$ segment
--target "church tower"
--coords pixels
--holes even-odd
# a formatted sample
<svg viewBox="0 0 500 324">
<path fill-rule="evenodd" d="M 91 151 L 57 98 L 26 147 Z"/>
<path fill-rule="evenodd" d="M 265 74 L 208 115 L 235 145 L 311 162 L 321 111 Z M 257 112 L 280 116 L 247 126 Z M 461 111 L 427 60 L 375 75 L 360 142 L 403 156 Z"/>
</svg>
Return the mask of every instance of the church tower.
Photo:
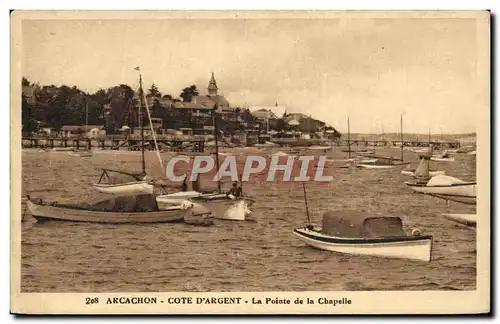
<svg viewBox="0 0 500 324">
<path fill-rule="evenodd" d="M 219 95 L 217 93 L 218 89 L 214 75 L 214 74 L 212 71 L 212 75 L 208 85 L 208 96 L 215 96 Z"/>
</svg>

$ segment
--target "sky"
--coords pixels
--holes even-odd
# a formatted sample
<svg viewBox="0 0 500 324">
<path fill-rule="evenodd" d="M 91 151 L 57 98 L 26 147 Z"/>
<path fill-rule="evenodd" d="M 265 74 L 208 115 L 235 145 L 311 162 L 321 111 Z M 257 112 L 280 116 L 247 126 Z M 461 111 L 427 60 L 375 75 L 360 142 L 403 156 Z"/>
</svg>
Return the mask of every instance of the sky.
<svg viewBox="0 0 500 324">
<path fill-rule="evenodd" d="M 290 112 L 302 112 L 324 121 L 343 132 L 347 131 L 347 120 L 349 116 L 351 133 L 400 132 L 400 115 L 404 115 L 404 131 L 414 133 L 458 133 L 475 132 L 478 90 L 476 67 L 477 53 L 475 20 L 466 18 L 402 19 L 335 18 L 331 19 L 187 19 L 143 20 L 24 20 L 22 27 L 22 71 L 24 76 L 41 84 L 74 85 L 89 92 L 123 83 L 138 87 L 138 76 L 133 67 L 140 66 L 146 88 L 154 82 L 163 94 L 179 95 L 182 88 L 195 83 L 203 95 L 213 71 L 221 93 L 235 106 L 284 106 Z"/>
</svg>

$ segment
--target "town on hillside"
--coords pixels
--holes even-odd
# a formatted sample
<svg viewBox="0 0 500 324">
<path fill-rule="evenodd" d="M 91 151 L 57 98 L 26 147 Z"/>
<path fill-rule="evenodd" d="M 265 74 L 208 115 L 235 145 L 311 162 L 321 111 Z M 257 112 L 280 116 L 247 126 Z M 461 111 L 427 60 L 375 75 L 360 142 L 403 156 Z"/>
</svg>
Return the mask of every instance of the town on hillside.
<svg viewBox="0 0 500 324">
<path fill-rule="evenodd" d="M 206 94 L 200 93 L 195 84 L 182 89 L 178 98 L 168 94 L 162 94 L 154 83 L 145 91 L 146 105 L 150 113 L 151 121 L 145 113 L 144 124 L 149 126 L 143 128 L 145 138 L 151 138 L 153 130 L 158 138 L 179 137 L 213 137 L 216 128 L 222 137 L 236 144 L 249 145 L 271 141 L 338 140 L 341 135 L 335 128 L 321 121 L 301 113 L 292 113 L 277 104 L 269 107 L 260 107 L 256 106 L 242 107 L 234 106 L 221 94 L 213 72 L 207 84 Z M 93 139 L 115 137 L 133 138 L 139 136 L 141 132 L 139 118 L 140 103 L 138 91 L 134 91 L 130 86 L 122 84 L 105 90 L 101 89 L 93 93 L 87 93 L 75 87 L 47 85 L 42 86 L 22 78 L 22 117 L 23 137 L 42 137 L 74 139 L 79 138 L 89 138 Z"/>
</svg>

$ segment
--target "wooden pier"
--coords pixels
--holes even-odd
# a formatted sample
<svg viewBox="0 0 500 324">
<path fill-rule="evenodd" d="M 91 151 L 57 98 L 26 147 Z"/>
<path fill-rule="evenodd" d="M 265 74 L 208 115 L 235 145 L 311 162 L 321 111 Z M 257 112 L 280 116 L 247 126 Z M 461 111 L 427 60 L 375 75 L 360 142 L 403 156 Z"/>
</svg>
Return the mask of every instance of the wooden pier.
<svg viewBox="0 0 500 324">
<path fill-rule="evenodd" d="M 122 139 L 115 137 L 110 137 L 93 139 L 85 138 L 66 138 L 22 137 L 22 148 L 40 148 L 44 149 L 48 148 L 52 149 L 57 148 L 72 148 L 76 150 L 98 148 L 104 150 L 118 150 L 121 148 L 132 151 L 141 150 L 142 141 L 139 139 L 132 139 L 128 138 Z M 195 139 L 185 139 L 173 138 L 171 139 L 157 139 L 157 143 L 161 151 L 171 151 L 178 152 L 180 151 L 205 152 L 205 140 L 197 138 Z M 146 139 L 144 142 L 145 150 L 155 150 L 154 139 Z"/>
</svg>

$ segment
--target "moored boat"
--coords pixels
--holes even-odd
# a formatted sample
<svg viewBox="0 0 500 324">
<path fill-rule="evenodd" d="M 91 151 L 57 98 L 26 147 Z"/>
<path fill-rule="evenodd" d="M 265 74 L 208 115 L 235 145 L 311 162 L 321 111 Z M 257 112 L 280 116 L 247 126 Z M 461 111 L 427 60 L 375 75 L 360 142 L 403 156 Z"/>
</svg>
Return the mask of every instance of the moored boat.
<svg viewBox="0 0 500 324">
<path fill-rule="evenodd" d="M 64 204 L 53 202 L 33 201 L 29 196 L 27 203 L 28 208 L 33 217 L 39 221 L 52 220 L 82 222 L 105 223 L 148 223 L 179 222 L 183 221 L 185 216 L 193 216 L 206 215 L 212 213 L 208 209 L 200 205 L 187 206 L 181 205 L 176 205 L 164 210 L 159 210 L 154 195 L 139 195 L 119 196 L 98 201 L 91 204 Z"/>
<path fill-rule="evenodd" d="M 442 214 L 443 217 L 452 221 L 471 227 L 476 227 L 477 214 Z"/>
<path fill-rule="evenodd" d="M 315 248 L 342 253 L 360 255 L 368 255 L 395 258 L 399 258 L 429 262 L 431 258 L 432 235 L 421 236 L 419 230 L 414 229 L 411 235 L 407 235 L 403 230 L 401 217 L 384 217 L 372 216 L 352 211 L 340 212 L 329 212 L 323 214 L 322 228 L 315 228 L 311 225 L 301 228 L 294 229 L 294 234 L 305 243 Z"/>
<path fill-rule="evenodd" d="M 477 183 L 475 182 L 466 182 L 456 178 L 444 175 L 440 175 L 433 177 L 427 182 L 413 181 L 408 181 L 404 183 L 415 191 L 420 193 L 429 194 L 446 195 L 453 196 L 472 197 L 476 197 Z"/>
<path fill-rule="evenodd" d="M 91 157 L 93 156 L 93 152 L 90 150 L 83 150 L 81 151 L 72 151 L 68 152 L 68 155 L 78 157 Z"/>
<path fill-rule="evenodd" d="M 444 175 L 447 173 L 443 170 L 441 171 L 433 170 L 431 171 L 429 171 L 430 178 L 431 177 L 439 175 Z M 414 170 L 403 170 L 400 172 L 404 175 L 415 176 L 415 173 L 416 169 L 412 169 Z"/>
<path fill-rule="evenodd" d="M 385 161 L 381 159 L 377 159 L 375 162 L 367 163 L 366 162 L 360 163 L 356 163 L 357 167 L 371 169 L 389 169 L 409 165 L 409 162 L 393 161 Z"/>
<path fill-rule="evenodd" d="M 455 161 L 454 157 L 448 157 L 433 156 L 433 157 L 429 158 L 433 161 L 450 162 L 451 162 Z"/>
</svg>

